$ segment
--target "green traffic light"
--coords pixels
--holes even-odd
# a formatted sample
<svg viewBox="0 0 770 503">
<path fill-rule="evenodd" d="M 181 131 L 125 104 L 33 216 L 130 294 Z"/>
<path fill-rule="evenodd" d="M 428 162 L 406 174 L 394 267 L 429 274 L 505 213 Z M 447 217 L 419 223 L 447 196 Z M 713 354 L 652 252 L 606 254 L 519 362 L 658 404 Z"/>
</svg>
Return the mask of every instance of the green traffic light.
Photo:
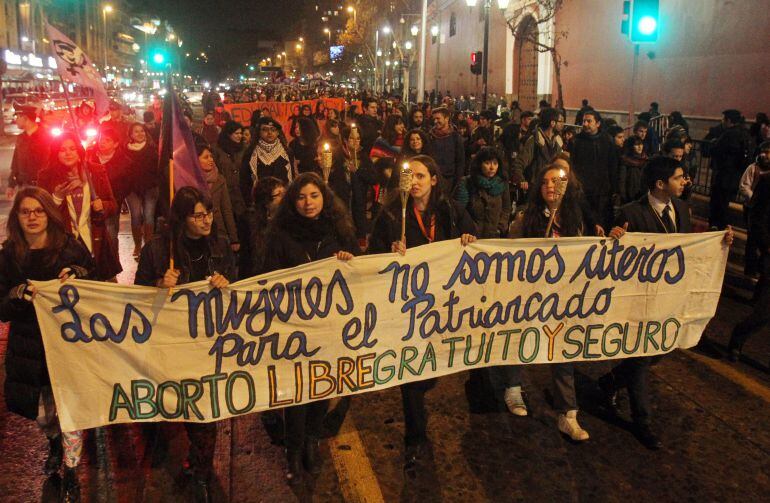
<svg viewBox="0 0 770 503">
<path fill-rule="evenodd" d="M 153 55 L 153 59 L 154 63 L 158 64 L 162 64 L 164 62 L 165 58 L 163 54 L 158 52 Z"/>
<path fill-rule="evenodd" d="M 653 17 L 649 16 L 645 16 L 640 19 L 639 24 L 639 32 L 644 35 L 648 35 L 653 34 L 657 27 L 657 22 Z"/>
</svg>

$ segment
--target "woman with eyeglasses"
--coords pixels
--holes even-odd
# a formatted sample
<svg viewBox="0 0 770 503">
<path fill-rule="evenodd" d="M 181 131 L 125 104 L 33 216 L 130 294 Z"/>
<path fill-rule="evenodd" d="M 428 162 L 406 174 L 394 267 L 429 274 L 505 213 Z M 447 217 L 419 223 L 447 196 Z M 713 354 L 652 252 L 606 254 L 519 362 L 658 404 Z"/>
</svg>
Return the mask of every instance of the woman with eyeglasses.
<svg viewBox="0 0 770 503">
<path fill-rule="evenodd" d="M 61 433 L 46 363 L 46 359 L 40 329 L 32 302 L 36 290 L 28 280 L 49 280 L 58 278 L 63 281 L 70 277 L 89 278 L 95 264 L 87 248 L 77 239 L 67 232 L 63 218 L 51 195 L 40 187 L 25 187 L 17 193 L 8 217 L 7 238 L 0 252 L 0 321 L 11 323 L 5 362 L 5 399 L 8 410 L 36 422 L 49 440 L 49 453 L 44 466 L 45 474 L 50 475 L 57 474 L 64 458 L 65 465 L 62 487 L 64 501 L 78 501 L 79 487 L 76 472 L 83 446 L 83 431 Z"/>
<path fill-rule="evenodd" d="M 134 284 L 168 289 L 184 284 L 207 279 L 212 288 L 223 288 L 236 279 L 236 268 L 234 256 L 226 239 L 218 235 L 215 228 L 212 200 L 195 188 L 187 186 L 180 189 L 174 197 L 169 213 L 169 230 L 163 235 L 158 235 L 142 249 Z M 216 438 L 216 423 L 183 423 L 191 444 L 189 458 L 194 480 L 194 491 L 200 500 L 208 501 L 208 489 L 211 482 L 213 458 Z M 170 268 L 170 254 L 173 247 L 174 268 Z"/>
<path fill-rule="evenodd" d="M 260 118 L 256 124 L 257 139 L 246 151 L 243 157 L 243 165 L 239 175 L 240 181 L 239 185 L 245 202 L 251 201 L 251 193 L 254 186 L 260 179 L 267 177 L 275 177 L 287 184 L 294 178 L 293 165 L 293 158 L 288 147 L 279 122 L 274 119 L 266 118 Z"/>
</svg>

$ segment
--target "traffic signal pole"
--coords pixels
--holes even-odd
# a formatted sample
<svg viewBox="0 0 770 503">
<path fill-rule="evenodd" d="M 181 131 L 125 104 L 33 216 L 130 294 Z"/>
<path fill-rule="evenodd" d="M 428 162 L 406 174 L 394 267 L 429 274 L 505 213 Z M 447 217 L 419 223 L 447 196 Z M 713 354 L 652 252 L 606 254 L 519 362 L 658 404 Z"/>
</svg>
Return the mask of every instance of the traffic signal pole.
<svg viewBox="0 0 770 503">
<path fill-rule="evenodd" d="M 630 97 L 628 123 L 631 128 L 635 121 L 635 91 L 639 56 L 640 50 L 640 44 L 636 43 L 633 46 L 634 53 L 632 66 L 631 83 L 629 97 Z"/>
</svg>

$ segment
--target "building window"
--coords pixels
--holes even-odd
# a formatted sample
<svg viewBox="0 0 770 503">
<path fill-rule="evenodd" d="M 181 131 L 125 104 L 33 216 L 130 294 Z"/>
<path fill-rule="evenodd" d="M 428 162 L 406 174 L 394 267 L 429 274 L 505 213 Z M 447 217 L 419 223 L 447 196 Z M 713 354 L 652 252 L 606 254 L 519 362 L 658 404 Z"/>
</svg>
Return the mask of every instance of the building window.
<svg viewBox="0 0 770 503">
<path fill-rule="evenodd" d="M 456 33 L 456 17 L 455 13 L 451 13 L 449 31 L 449 36 L 451 37 L 455 35 Z"/>
</svg>

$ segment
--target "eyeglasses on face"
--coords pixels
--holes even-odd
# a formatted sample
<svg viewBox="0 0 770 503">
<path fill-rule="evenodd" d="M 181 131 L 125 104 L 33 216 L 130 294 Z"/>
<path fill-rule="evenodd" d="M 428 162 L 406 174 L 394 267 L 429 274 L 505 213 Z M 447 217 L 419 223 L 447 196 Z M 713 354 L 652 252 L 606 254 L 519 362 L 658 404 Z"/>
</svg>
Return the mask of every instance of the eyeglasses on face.
<svg viewBox="0 0 770 503">
<path fill-rule="evenodd" d="M 201 223 L 207 220 L 213 220 L 213 211 L 209 211 L 204 212 L 200 212 L 194 213 L 189 216 L 195 223 Z"/>
<path fill-rule="evenodd" d="M 28 218 L 33 214 L 37 217 L 41 217 L 45 215 L 46 215 L 45 210 L 42 208 L 36 208 L 34 209 L 23 209 L 19 210 L 19 216 L 24 218 Z"/>
</svg>

